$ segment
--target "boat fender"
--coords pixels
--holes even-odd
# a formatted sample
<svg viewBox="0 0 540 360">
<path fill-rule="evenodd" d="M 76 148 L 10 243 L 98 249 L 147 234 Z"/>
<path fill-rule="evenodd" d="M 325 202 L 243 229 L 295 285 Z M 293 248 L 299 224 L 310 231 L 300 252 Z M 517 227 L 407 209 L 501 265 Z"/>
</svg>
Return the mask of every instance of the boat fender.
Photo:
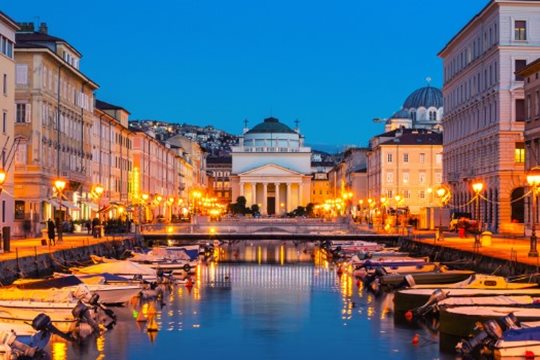
<svg viewBox="0 0 540 360">
<path fill-rule="evenodd" d="M 413 320 L 413 312 L 411 310 L 407 310 L 409 311 L 405 312 L 404 316 L 406 320 L 410 322 L 411 321 Z"/>
<path fill-rule="evenodd" d="M 534 357 L 536 357 L 534 352 L 529 350 L 525 351 L 525 352 L 524 356 L 526 360 L 532 360 L 536 358 Z"/>
<path fill-rule="evenodd" d="M 412 339 L 412 341 L 411 341 L 413 345 L 418 345 L 419 343 L 419 334 L 415 334 Z"/>
<path fill-rule="evenodd" d="M 191 266 L 188 264 L 184 264 L 183 268 L 184 270 L 185 271 L 189 273 L 190 269 L 191 271 Z"/>
</svg>

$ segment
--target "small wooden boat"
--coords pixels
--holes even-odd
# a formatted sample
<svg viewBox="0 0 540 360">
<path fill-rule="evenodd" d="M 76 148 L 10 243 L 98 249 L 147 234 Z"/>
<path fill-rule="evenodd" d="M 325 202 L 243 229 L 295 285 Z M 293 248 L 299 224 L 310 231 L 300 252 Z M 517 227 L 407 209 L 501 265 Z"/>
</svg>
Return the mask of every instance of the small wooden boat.
<svg viewBox="0 0 540 360">
<path fill-rule="evenodd" d="M 434 271 L 427 271 L 405 272 L 391 273 L 380 277 L 380 282 L 381 286 L 392 287 L 396 287 L 405 282 L 405 276 L 410 275 L 413 279 L 415 284 L 450 284 L 461 281 L 471 276 L 475 272 L 466 270 L 456 270 Z"/>
<path fill-rule="evenodd" d="M 519 283 L 509 282 L 503 277 L 489 275 L 475 274 L 463 281 L 445 284 L 432 282 L 429 286 L 418 282 L 414 287 L 397 291 L 394 298 L 394 308 L 397 313 L 415 309 L 425 304 L 430 298 L 434 292 L 441 289 L 448 294 L 444 297 L 492 297 L 504 295 L 511 296 L 526 295 L 536 297 L 540 297 L 540 289 L 535 289 L 536 283 Z"/>
<path fill-rule="evenodd" d="M 126 279 L 140 278 L 151 281 L 155 281 L 157 277 L 156 270 L 149 267 L 126 260 L 118 260 L 109 262 L 101 263 L 81 268 L 71 268 L 72 273 L 76 275 L 79 274 L 91 274 L 93 275 L 107 273 L 128 278 Z"/>
<path fill-rule="evenodd" d="M 439 313 L 439 333 L 456 337 L 467 338 L 473 331 L 478 322 L 482 323 L 488 320 L 497 319 L 501 318 L 511 313 L 520 321 L 540 321 L 540 304 L 535 304 L 539 307 L 515 307 L 493 306 L 474 306 L 452 307 L 448 308 L 442 307 Z"/>
</svg>

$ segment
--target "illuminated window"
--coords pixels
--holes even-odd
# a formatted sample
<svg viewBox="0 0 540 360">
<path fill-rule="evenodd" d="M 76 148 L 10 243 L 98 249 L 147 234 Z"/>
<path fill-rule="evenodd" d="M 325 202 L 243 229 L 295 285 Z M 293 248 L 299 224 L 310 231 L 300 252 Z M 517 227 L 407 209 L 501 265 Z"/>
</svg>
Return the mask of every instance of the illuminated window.
<svg viewBox="0 0 540 360">
<path fill-rule="evenodd" d="M 519 142 L 515 144 L 515 162 L 518 163 L 524 163 L 525 161 L 525 143 L 521 142 Z"/>
<path fill-rule="evenodd" d="M 527 40 L 526 27 L 526 21 L 515 21 L 514 26 L 514 36 L 515 40 L 522 41 L 523 41 Z"/>
</svg>

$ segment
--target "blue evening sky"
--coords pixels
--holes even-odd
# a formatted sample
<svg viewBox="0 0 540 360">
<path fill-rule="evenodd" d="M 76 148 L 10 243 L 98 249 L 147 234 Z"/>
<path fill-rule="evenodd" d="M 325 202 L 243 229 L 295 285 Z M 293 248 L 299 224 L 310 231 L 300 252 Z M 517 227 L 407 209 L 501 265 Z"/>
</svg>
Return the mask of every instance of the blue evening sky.
<svg viewBox="0 0 540 360">
<path fill-rule="evenodd" d="M 65 39 L 83 53 L 81 70 L 101 86 L 97 94 L 98 98 L 124 107 L 132 113 L 131 119 L 153 119 L 202 125 L 210 124 L 233 133 L 240 133 L 246 117 L 251 127 L 271 114 L 292 127 L 297 118 L 308 143 L 366 146 L 370 137 L 383 131 L 383 125 L 371 122 L 374 117 L 387 117 L 399 109 L 409 93 L 426 84 L 425 77 L 431 77 L 435 86 L 441 86 L 442 65 L 437 53 L 456 32 L 486 4 L 488 0 L 386 0 L 370 1 L 348 0 L 321 1 L 315 0 L 161 0 L 152 1 L 96 0 L 88 2 L 76 2 L 64 0 L 4 0 L 0 9 L 17 21 L 47 21 L 50 34 Z"/>
</svg>

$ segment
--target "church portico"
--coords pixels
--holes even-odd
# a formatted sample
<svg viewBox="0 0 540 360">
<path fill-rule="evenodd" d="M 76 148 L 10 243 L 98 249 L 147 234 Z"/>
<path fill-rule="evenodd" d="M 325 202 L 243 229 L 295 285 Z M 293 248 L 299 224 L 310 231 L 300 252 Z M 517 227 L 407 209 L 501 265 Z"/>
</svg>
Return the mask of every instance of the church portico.
<svg viewBox="0 0 540 360">
<path fill-rule="evenodd" d="M 231 185 L 233 201 L 239 196 L 244 196 L 248 207 L 257 204 L 262 215 L 281 215 L 294 210 L 299 206 L 306 206 L 310 198 L 311 170 L 311 149 L 303 146 L 303 138 L 297 130 L 293 130 L 274 118 L 268 118 L 250 130 L 245 129 L 238 146 L 232 148 L 232 168 Z"/>
</svg>

